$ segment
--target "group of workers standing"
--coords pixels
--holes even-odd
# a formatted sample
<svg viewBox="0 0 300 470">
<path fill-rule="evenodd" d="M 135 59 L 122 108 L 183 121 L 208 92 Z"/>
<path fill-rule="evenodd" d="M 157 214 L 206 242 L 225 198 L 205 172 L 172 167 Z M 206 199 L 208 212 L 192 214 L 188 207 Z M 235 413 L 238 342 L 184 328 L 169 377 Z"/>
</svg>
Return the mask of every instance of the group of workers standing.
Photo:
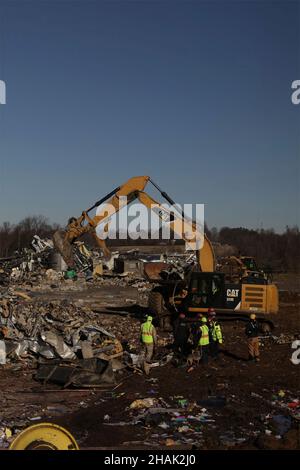
<svg viewBox="0 0 300 470">
<path fill-rule="evenodd" d="M 220 324 L 216 321 L 216 313 L 213 308 L 209 308 L 206 316 L 200 315 L 197 322 L 192 324 L 188 321 L 184 313 L 180 313 L 178 318 L 174 324 L 174 346 L 176 353 L 184 358 L 192 351 L 198 350 L 201 354 L 201 359 L 203 363 L 207 363 L 209 356 L 216 358 L 218 357 L 220 344 L 222 344 L 223 340 L 222 332 Z"/>
<path fill-rule="evenodd" d="M 201 356 L 203 363 L 207 363 L 209 356 L 216 358 L 219 352 L 219 346 L 223 341 L 221 326 L 217 321 L 215 312 L 212 308 L 208 310 L 208 316 L 200 316 L 196 326 L 191 324 L 186 318 L 185 313 L 180 313 L 177 320 L 174 323 L 174 327 L 173 331 L 174 337 L 174 349 L 177 355 L 186 358 L 191 351 L 196 349 L 201 352 Z M 141 326 L 141 341 L 144 346 L 145 356 L 145 361 L 150 362 L 153 356 L 157 342 L 157 335 L 152 316 L 148 316 L 146 320 Z"/>
<path fill-rule="evenodd" d="M 176 355 L 184 360 L 193 352 L 197 352 L 199 360 L 204 364 L 208 363 L 210 357 L 217 359 L 220 351 L 220 346 L 223 342 L 223 336 L 221 326 L 216 318 L 216 311 L 212 308 L 208 308 L 207 316 L 200 314 L 197 322 L 191 323 L 186 317 L 185 313 L 180 313 L 173 326 L 174 342 L 174 348 Z M 148 363 L 152 360 L 157 342 L 157 335 L 152 316 L 148 316 L 146 320 L 141 326 L 141 341 L 144 346 L 145 356 L 145 362 Z M 259 326 L 255 314 L 251 314 L 249 320 L 246 325 L 245 332 L 248 339 L 248 352 L 250 361 L 259 362 Z"/>
</svg>

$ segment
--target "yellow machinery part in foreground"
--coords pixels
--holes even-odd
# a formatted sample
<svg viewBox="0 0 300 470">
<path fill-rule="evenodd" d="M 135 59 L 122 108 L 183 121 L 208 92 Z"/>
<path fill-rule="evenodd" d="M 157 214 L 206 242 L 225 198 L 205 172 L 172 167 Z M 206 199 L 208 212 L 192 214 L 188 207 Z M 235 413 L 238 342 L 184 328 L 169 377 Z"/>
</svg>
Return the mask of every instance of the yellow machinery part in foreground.
<svg viewBox="0 0 300 470">
<path fill-rule="evenodd" d="M 10 445 L 9 450 L 79 450 L 78 444 L 73 436 L 67 430 L 62 427 L 52 423 L 40 423 L 29 427 L 21 432 Z"/>
</svg>

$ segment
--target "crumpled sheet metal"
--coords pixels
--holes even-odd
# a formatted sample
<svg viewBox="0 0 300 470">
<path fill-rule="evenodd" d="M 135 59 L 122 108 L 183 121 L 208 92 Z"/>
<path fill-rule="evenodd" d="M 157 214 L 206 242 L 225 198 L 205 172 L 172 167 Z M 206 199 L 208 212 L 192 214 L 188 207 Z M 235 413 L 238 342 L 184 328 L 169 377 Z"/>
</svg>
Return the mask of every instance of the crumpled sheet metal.
<svg viewBox="0 0 300 470">
<path fill-rule="evenodd" d="M 98 349 L 105 338 L 116 342 L 115 335 L 98 324 L 99 316 L 86 307 L 82 307 L 66 301 L 51 301 L 25 302 L 14 294 L 9 288 L 2 293 L 0 290 L 0 297 L 5 314 L 0 316 L 0 328 L 7 330 L 5 338 L 9 344 L 10 352 L 9 357 L 14 358 L 26 357 L 29 352 L 48 358 L 59 357 L 63 359 L 76 359 L 76 352 L 81 349 L 81 341 L 88 338 L 92 347 Z M 11 344 L 13 341 L 18 342 L 19 346 Z M 9 316 L 6 315 L 9 308 Z"/>
<path fill-rule="evenodd" d="M 36 354 L 34 355 L 39 355 L 46 359 L 53 359 L 57 357 L 53 348 L 49 345 L 40 340 L 28 339 L 24 339 L 19 341 L 14 341 L 8 340 L 6 341 L 7 357 L 22 358 L 26 358 L 29 352 Z"/>
<path fill-rule="evenodd" d="M 80 332 L 86 333 L 87 335 L 91 333 L 101 333 L 108 337 L 115 338 L 115 335 L 109 332 L 103 328 L 99 326 L 91 325 L 87 325 L 80 329 Z"/>
<path fill-rule="evenodd" d="M 60 358 L 65 359 L 75 360 L 76 356 L 72 349 L 64 342 L 62 337 L 58 335 L 51 331 L 48 331 L 41 334 L 41 336 L 42 340 L 49 344 L 53 347 Z"/>
<path fill-rule="evenodd" d="M 75 364 L 67 363 L 62 363 L 44 364 L 40 365 L 35 378 L 46 383 L 48 382 L 55 383 L 64 387 L 72 386 L 81 388 L 82 387 L 94 387 L 101 386 L 105 384 L 115 384 L 115 378 L 111 363 L 102 359 L 94 358 L 92 359 L 87 359 L 79 361 Z"/>
<path fill-rule="evenodd" d="M 0 328 L 6 328 L 5 341 L 13 341 L 21 343 L 19 347 L 14 346 L 15 353 L 8 354 L 8 362 L 21 358 L 29 362 L 39 357 L 50 358 L 56 357 L 73 359 L 82 357 L 82 341 L 89 341 L 94 357 L 106 359 L 123 356 L 123 344 L 128 345 L 131 351 L 138 351 L 140 347 L 140 325 L 130 317 L 125 316 L 116 323 L 114 316 L 102 315 L 94 311 L 90 306 L 78 301 L 69 301 L 65 299 L 50 300 L 41 298 L 35 298 L 34 294 L 30 302 L 16 295 L 14 289 L 0 288 L 0 299 L 7 299 L 10 311 L 8 317 L 0 316 Z M 41 334 L 49 331 L 53 333 L 53 341 L 46 341 L 46 337 L 41 338 Z M 108 280 L 108 285 L 117 281 Z M 63 338 L 58 341 L 57 336 Z M 89 353 L 86 357 L 93 355 Z"/>
</svg>

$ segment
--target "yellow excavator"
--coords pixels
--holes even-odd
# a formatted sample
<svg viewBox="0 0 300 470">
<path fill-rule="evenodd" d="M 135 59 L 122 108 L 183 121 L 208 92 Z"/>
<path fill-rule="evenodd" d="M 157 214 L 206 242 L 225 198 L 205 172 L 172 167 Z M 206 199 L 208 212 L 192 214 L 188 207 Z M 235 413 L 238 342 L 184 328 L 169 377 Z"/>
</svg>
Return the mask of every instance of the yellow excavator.
<svg viewBox="0 0 300 470">
<path fill-rule="evenodd" d="M 278 291 L 276 285 L 272 284 L 265 278 L 248 275 L 237 282 L 232 282 L 226 278 L 224 273 L 216 271 L 216 265 L 214 251 L 211 243 L 205 234 L 200 233 L 195 222 L 190 219 L 181 211 L 176 214 L 154 199 L 144 191 L 146 184 L 151 183 L 171 206 L 176 206 L 175 202 L 148 176 L 131 177 L 125 184 L 118 187 L 101 199 L 88 209 L 78 218 L 71 217 L 65 232 L 59 231 L 54 234 L 53 238 L 55 247 L 61 254 L 69 267 L 74 267 L 72 244 L 82 235 L 91 232 L 106 259 L 110 257 L 110 252 L 104 238 L 100 238 L 97 234 L 97 228 L 101 223 L 104 228 L 104 233 L 108 231 L 111 217 L 123 207 L 123 197 L 128 205 L 136 200 L 155 212 L 164 222 L 169 224 L 170 230 L 188 243 L 191 247 L 195 247 L 196 263 L 188 266 L 183 276 L 169 275 L 171 271 L 169 263 L 145 263 L 145 276 L 154 286 L 149 296 L 149 307 L 159 319 L 162 327 L 166 327 L 170 322 L 170 316 L 184 308 L 191 317 L 197 313 L 204 313 L 213 306 L 218 314 L 228 317 L 247 316 L 254 312 L 262 314 L 278 313 Z M 92 218 L 88 214 L 98 207 L 96 215 Z"/>
<path fill-rule="evenodd" d="M 118 187 L 100 200 L 87 210 L 83 212 L 79 218 L 71 217 L 68 222 L 67 231 L 58 231 L 53 235 L 55 246 L 62 255 L 69 267 L 74 267 L 74 261 L 72 255 L 72 244 L 82 235 L 86 233 L 92 234 L 97 244 L 102 251 L 105 258 L 109 258 L 111 254 L 106 244 L 105 239 L 101 239 L 97 234 L 97 227 L 101 224 L 106 224 L 105 233 L 109 228 L 109 224 L 111 217 L 115 214 L 123 207 L 121 197 L 126 198 L 127 205 L 136 200 L 155 212 L 159 217 L 165 221 L 169 220 L 170 230 L 178 235 L 189 244 L 198 243 L 203 243 L 201 250 L 196 250 L 199 266 L 202 271 L 213 271 L 215 264 L 214 254 L 212 246 L 207 237 L 202 235 L 197 229 L 195 222 L 188 219 L 183 213 L 176 215 L 154 199 L 143 190 L 148 182 L 151 182 L 160 193 L 171 206 L 176 206 L 175 202 L 151 180 L 150 176 L 139 176 L 130 178 L 125 184 Z M 92 219 L 88 215 L 91 211 L 103 205 L 103 206 Z M 188 237 L 182 230 L 183 224 L 185 231 L 188 235 L 192 234 L 194 238 Z"/>
</svg>

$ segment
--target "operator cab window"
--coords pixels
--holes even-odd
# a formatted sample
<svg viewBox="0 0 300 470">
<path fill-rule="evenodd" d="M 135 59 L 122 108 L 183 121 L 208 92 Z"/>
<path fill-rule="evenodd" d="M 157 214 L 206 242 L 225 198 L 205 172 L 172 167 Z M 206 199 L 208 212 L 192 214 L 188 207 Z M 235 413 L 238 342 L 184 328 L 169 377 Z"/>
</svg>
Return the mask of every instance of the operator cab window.
<svg viewBox="0 0 300 470">
<path fill-rule="evenodd" d="M 196 278 L 192 279 L 191 284 L 191 301 L 193 306 L 203 308 L 218 305 L 220 297 L 222 294 L 222 281 L 218 275 L 209 276 Z"/>
</svg>

